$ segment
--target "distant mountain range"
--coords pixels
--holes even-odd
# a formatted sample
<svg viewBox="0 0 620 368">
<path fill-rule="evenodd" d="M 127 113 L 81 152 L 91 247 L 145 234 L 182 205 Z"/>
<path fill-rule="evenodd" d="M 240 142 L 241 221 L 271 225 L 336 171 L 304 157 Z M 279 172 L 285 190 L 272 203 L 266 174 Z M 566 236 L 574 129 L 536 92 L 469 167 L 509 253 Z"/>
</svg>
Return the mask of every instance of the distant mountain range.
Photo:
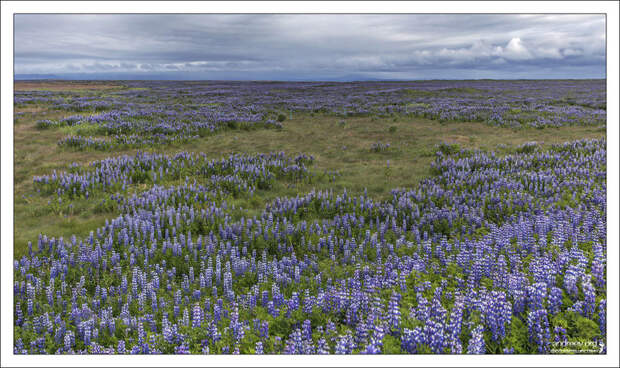
<svg viewBox="0 0 620 368">
<path fill-rule="evenodd" d="M 61 78 L 60 76 L 52 74 L 15 74 L 14 79 L 15 80 L 25 80 L 46 79 L 64 79 L 66 78 Z"/>
<path fill-rule="evenodd" d="M 314 76 L 287 77 L 283 78 L 275 75 L 243 75 L 221 74 L 219 77 L 214 75 L 200 75 L 192 73 L 181 73 L 169 72 L 167 73 L 73 73 L 51 74 L 15 74 L 14 80 L 33 80 L 37 79 L 74 80 L 257 80 L 274 81 L 278 80 L 287 81 L 337 81 L 341 82 L 358 81 L 395 81 L 398 79 L 390 79 L 374 78 L 361 75 L 350 75 L 330 77 Z"/>
<path fill-rule="evenodd" d="M 14 81 L 25 80 L 189 80 L 212 80 L 235 81 L 278 81 L 301 82 L 305 81 L 310 82 L 342 82 L 365 81 L 382 81 L 387 82 L 409 80 L 457 80 L 490 79 L 488 78 L 416 78 L 412 79 L 382 78 L 371 77 L 361 74 L 351 74 L 339 76 L 295 75 L 284 76 L 280 74 L 276 74 L 232 73 L 202 74 L 182 72 L 150 73 L 70 73 L 48 74 L 14 74 Z M 601 79 L 599 78 L 559 78 L 562 79 Z M 498 78 L 503 80 L 520 79 L 525 79 L 523 78 Z M 542 79 L 540 78 L 525 78 L 526 79 Z"/>
</svg>

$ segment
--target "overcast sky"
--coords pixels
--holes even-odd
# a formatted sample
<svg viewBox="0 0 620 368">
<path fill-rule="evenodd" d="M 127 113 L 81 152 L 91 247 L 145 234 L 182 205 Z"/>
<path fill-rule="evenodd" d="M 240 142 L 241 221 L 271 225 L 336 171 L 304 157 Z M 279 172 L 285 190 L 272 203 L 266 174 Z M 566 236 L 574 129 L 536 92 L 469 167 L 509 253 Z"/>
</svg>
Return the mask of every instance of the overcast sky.
<svg viewBox="0 0 620 368">
<path fill-rule="evenodd" d="M 345 79 L 385 79 L 570 78 L 605 78 L 605 15 L 263 15 L 35 15 L 15 15 L 15 74 L 91 75 L 95 78 L 116 77 L 159 79 L 248 79 L 297 80 Z"/>
</svg>

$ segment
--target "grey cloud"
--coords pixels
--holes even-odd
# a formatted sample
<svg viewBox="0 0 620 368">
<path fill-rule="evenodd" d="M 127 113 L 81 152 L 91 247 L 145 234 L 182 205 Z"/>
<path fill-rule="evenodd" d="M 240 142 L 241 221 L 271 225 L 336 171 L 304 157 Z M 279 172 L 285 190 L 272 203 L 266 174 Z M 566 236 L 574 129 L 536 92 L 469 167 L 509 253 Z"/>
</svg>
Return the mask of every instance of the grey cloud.
<svg viewBox="0 0 620 368">
<path fill-rule="evenodd" d="M 150 73 L 156 77 L 157 73 L 184 73 L 186 77 L 228 79 L 232 76 L 274 79 L 319 79 L 324 76 L 357 75 L 369 78 L 420 78 L 435 73 L 442 73 L 447 78 L 472 78 L 478 76 L 521 77 L 530 70 L 532 77 L 545 70 L 552 74 L 547 77 L 605 77 L 605 18 L 601 15 L 352 15 L 258 15 L 31 15 L 21 14 L 15 16 L 15 73 L 76 73 Z"/>
</svg>

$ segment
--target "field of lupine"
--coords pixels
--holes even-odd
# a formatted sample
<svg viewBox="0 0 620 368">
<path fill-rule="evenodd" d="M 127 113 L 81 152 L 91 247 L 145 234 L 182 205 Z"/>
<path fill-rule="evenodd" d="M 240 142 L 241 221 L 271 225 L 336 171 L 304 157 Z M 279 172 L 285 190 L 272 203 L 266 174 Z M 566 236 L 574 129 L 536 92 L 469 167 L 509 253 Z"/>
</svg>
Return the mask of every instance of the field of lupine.
<svg viewBox="0 0 620 368">
<path fill-rule="evenodd" d="M 130 83 L 131 89 L 105 95 L 75 97 L 71 92 L 53 93 L 46 91 L 20 91 L 15 94 L 15 106 L 50 104 L 56 109 L 76 113 L 58 120 L 42 119 L 36 123 L 39 129 L 65 127 L 68 133 L 57 145 L 74 149 L 111 150 L 121 147 L 137 147 L 182 143 L 227 129 L 254 129 L 260 127 L 281 128 L 283 119 L 294 111 L 326 112 L 345 116 L 363 114 L 387 115 L 395 113 L 444 121 L 472 121 L 517 128 L 522 126 L 539 127 L 574 125 L 605 125 L 605 82 L 595 81 L 513 82 L 484 81 L 478 82 L 353 83 L 349 84 L 295 83 L 281 83 L 275 86 L 269 83 L 225 83 L 193 86 L 186 83 L 175 84 L 151 82 Z"/>
<path fill-rule="evenodd" d="M 585 81 L 455 81 L 348 83 L 189 82 L 119 82 L 109 88 L 91 89 L 90 83 L 75 83 L 66 88 L 15 92 L 15 166 L 14 353 L 24 354 L 548 354 L 578 344 L 606 352 L 606 104 L 604 80 Z M 40 233 L 23 243 L 18 242 L 31 231 Z"/>
</svg>

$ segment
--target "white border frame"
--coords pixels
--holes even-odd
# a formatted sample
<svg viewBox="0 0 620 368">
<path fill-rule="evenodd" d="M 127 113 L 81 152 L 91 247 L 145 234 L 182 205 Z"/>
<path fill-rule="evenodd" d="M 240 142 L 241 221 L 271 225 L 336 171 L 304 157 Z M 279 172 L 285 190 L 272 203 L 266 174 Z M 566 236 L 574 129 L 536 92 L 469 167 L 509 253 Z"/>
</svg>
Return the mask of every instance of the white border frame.
<svg viewBox="0 0 620 368">
<path fill-rule="evenodd" d="M 618 37 L 618 2 L 560 1 L 516 1 L 498 2 L 482 1 L 410 2 L 388 1 L 353 2 L 341 1 L 328 2 L 308 1 L 299 2 L 279 1 L 257 2 L 252 1 L 232 2 L 142 2 L 138 1 L 108 2 L 39 1 L 35 2 L 1 2 L 2 60 L 1 67 L 1 134 L 1 192 L 2 196 L 1 237 L 1 294 L 2 298 L 0 364 L 4 366 L 47 366 L 51 367 L 102 366 L 259 366 L 263 367 L 302 366 L 458 366 L 481 367 L 506 366 L 619 366 L 618 345 L 618 254 L 619 237 L 618 194 L 619 123 L 618 104 Z M 445 355 L 329 356 L 257 356 L 251 355 L 229 356 L 180 356 L 176 355 L 146 356 L 29 356 L 13 355 L 13 315 L 12 311 L 13 247 L 13 35 L 13 13 L 240 13 L 361 13 L 441 13 L 448 10 L 452 13 L 607 13 L 607 106 L 608 173 L 607 177 L 608 283 L 607 311 L 608 347 L 607 355 L 568 356 L 564 355 L 499 355 L 479 356 Z"/>
</svg>

